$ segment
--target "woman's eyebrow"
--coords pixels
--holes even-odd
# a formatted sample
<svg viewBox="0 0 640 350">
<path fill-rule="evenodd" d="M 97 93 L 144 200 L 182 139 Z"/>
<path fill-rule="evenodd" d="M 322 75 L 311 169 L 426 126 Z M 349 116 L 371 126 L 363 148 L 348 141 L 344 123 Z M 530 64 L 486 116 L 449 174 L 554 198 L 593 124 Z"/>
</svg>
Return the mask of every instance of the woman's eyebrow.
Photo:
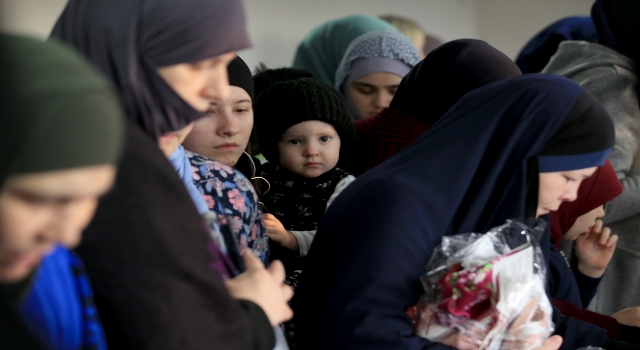
<svg viewBox="0 0 640 350">
<path fill-rule="evenodd" d="M 354 83 L 353 84 L 361 86 L 366 87 L 376 88 L 378 86 L 367 83 L 360 82 L 356 82 Z"/>
</svg>

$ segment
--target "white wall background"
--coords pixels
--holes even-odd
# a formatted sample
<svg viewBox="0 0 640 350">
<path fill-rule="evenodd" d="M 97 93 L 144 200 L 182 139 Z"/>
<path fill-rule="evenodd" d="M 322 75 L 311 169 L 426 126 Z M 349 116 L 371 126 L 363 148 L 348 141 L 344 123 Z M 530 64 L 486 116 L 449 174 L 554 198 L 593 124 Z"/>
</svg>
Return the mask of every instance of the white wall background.
<svg viewBox="0 0 640 350">
<path fill-rule="evenodd" d="M 560 18 L 573 15 L 588 15 L 593 0 L 244 0 L 248 18 L 248 25 L 254 47 L 239 53 L 252 69 L 260 61 L 271 67 L 290 65 L 298 42 L 312 28 L 328 20 L 351 14 L 363 14 L 378 15 L 391 13 L 412 18 L 427 31 L 447 40 L 462 38 L 476 38 L 485 40 L 511 57 L 515 57 L 523 45 L 542 28 Z M 67 0 L 0 0 L 0 16 L 3 30 L 27 33 L 46 38 Z"/>
</svg>

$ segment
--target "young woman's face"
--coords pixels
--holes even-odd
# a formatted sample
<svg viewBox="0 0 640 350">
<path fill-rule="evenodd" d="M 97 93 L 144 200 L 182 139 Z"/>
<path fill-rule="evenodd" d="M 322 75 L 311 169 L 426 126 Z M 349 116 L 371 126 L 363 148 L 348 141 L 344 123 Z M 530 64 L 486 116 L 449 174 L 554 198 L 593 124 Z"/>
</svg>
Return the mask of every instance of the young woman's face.
<svg viewBox="0 0 640 350">
<path fill-rule="evenodd" d="M 338 164 L 341 141 L 334 127 L 330 124 L 321 121 L 313 120 L 296 124 L 286 130 L 278 144 L 278 148 L 280 157 L 280 162 L 284 169 L 307 178 L 314 178 L 334 168 Z"/>
<path fill-rule="evenodd" d="M 10 283 L 22 280 L 36 267 L 44 255 L 57 243 L 72 248 L 80 242 L 81 233 L 89 223 L 96 209 L 99 197 L 110 188 L 115 178 L 116 170 L 111 164 L 48 172 L 9 176 L 0 193 L 0 283 Z"/>
<path fill-rule="evenodd" d="M 253 124 L 253 113 L 251 96 L 244 89 L 236 86 L 229 86 L 229 98 L 225 100 L 213 100 L 209 115 L 196 121 L 193 130 L 187 137 L 183 145 L 186 149 L 232 167 L 236 164 L 248 144 Z"/>
<path fill-rule="evenodd" d="M 164 67 L 158 69 L 159 74 L 179 96 L 192 106 L 196 110 L 203 112 L 208 111 L 211 100 L 226 100 L 229 94 L 228 89 L 229 84 L 227 73 L 227 66 L 236 56 L 235 52 L 231 52 L 205 60 L 195 62 L 178 64 L 170 66 Z"/>
<path fill-rule="evenodd" d="M 351 83 L 348 88 L 348 92 L 355 106 L 358 110 L 363 118 L 368 118 L 376 115 L 383 109 L 389 106 L 394 95 L 402 79 L 400 76 L 390 73 L 373 73 L 360 78 Z"/>
<path fill-rule="evenodd" d="M 596 220 L 604 217 L 605 212 L 603 204 L 587 213 L 582 215 L 576 219 L 575 223 L 572 226 L 568 231 L 564 233 L 562 239 L 572 241 L 578 238 L 581 234 L 585 233 L 594 225 Z"/>
<path fill-rule="evenodd" d="M 558 209 L 562 202 L 567 201 L 574 201 L 577 197 L 577 193 L 580 183 L 586 178 L 592 175 L 596 171 L 597 167 L 589 167 L 591 168 L 580 169 L 571 171 L 557 172 L 551 172 L 539 173 L 539 191 L 537 211 L 536 215 L 537 217 Z"/>
</svg>

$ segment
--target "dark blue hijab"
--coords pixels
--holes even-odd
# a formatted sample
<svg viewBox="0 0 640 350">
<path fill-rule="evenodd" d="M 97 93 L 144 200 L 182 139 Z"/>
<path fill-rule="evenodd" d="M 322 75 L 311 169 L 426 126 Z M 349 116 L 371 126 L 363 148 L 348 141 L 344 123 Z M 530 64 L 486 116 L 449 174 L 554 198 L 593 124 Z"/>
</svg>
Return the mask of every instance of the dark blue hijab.
<svg viewBox="0 0 640 350">
<path fill-rule="evenodd" d="M 516 63 L 523 73 L 539 73 L 546 66 L 550 59 L 555 53 L 560 43 L 566 40 L 580 40 L 594 42 L 597 40 L 597 36 L 596 29 L 590 17 L 581 17 L 575 16 L 562 19 L 550 25 L 534 36 L 524 47 L 516 59 Z"/>
<path fill-rule="evenodd" d="M 549 157 L 601 153 L 605 156 L 579 164 L 582 168 L 602 165 L 614 139 L 613 125 L 608 115 L 596 99 L 575 83 L 563 77 L 547 75 L 528 75 L 492 83 L 468 93 L 424 135 L 397 155 L 360 177 L 341 194 L 327 211 L 307 257 L 308 261 L 295 302 L 297 336 L 301 347 L 307 349 L 376 349 L 445 349 L 444 345 L 430 342 L 415 335 L 405 309 L 416 303 L 423 291 L 418 278 L 425 273 L 425 265 L 442 236 L 466 232 L 484 232 L 508 219 L 535 216 L 535 205 L 526 205 L 537 200 L 537 156 L 543 154 Z M 604 331 L 599 333 L 592 328 L 569 328 L 567 348 L 603 342 Z M 549 252 L 548 236 L 542 238 L 543 251 Z"/>
</svg>

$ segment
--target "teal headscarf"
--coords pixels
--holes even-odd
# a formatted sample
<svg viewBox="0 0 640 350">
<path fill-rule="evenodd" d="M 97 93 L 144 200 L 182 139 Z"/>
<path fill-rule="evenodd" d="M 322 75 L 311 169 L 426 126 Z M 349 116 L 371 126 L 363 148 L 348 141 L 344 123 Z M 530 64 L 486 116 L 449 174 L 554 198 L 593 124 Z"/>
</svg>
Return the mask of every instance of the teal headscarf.
<svg viewBox="0 0 640 350">
<path fill-rule="evenodd" d="M 297 48 L 293 63 L 293 67 L 306 69 L 313 73 L 315 78 L 333 87 L 335 74 L 339 64 L 343 57 L 348 47 L 354 39 L 365 33 L 383 30 L 397 30 L 392 25 L 378 18 L 365 15 L 353 15 L 327 22 L 311 30 L 305 37 Z"/>
<path fill-rule="evenodd" d="M 52 42 L 45 43 L 31 38 L 2 34 L 0 38 L 0 139 L 2 143 L 0 150 L 0 189 L 10 175 L 42 172 L 105 164 L 116 164 L 122 147 L 124 115 L 116 90 L 92 67 L 78 55 L 60 44 Z"/>
</svg>

